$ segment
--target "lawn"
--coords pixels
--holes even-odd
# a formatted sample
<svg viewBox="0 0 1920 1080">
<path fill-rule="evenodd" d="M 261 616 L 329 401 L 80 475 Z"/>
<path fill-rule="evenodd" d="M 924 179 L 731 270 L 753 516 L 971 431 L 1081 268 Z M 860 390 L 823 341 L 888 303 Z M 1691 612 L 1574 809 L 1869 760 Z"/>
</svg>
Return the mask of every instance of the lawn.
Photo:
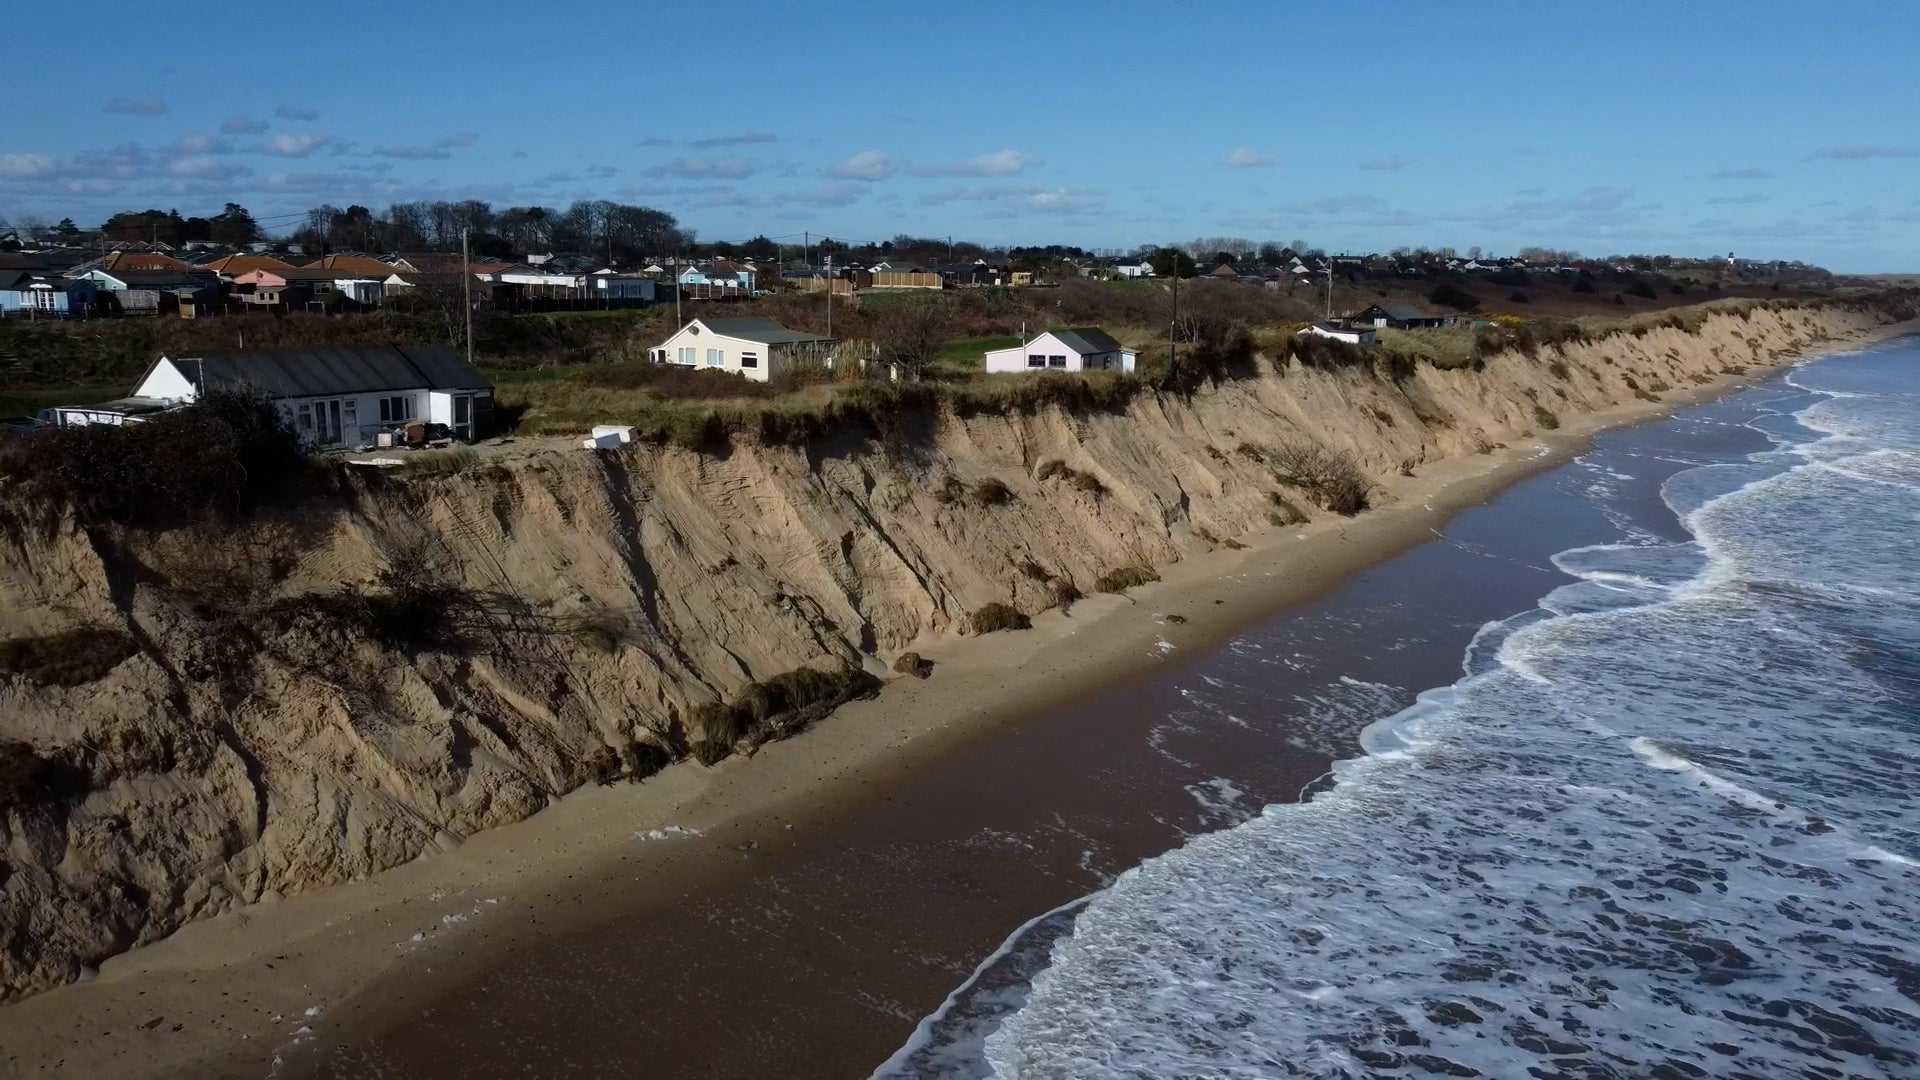
<svg viewBox="0 0 1920 1080">
<path fill-rule="evenodd" d="M 1022 339 L 1015 336 L 997 336 L 992 337 L 965 338 L 950 340 L 942 345 L 932 364 L 930 374 L 938 378 L 962 378 L 979 373 L 984 369 L 984 352 L 1014 347 L 1022 344 Z"/>
</svg>

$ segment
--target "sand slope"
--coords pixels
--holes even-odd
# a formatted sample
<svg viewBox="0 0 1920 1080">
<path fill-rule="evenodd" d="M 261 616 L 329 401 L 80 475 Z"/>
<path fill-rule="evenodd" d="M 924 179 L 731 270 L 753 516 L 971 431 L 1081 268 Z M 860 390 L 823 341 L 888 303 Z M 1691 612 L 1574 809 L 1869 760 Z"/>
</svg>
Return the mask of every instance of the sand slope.
<svg viewBox="0 0 1920 1080">
<path fill-rule="evenodd" d="M 857 663 L 880 675 L 902 649 L 962 631 L 969 613 L 998 601 L 1031 613 L 1053 605 L 1058 580 L 1085 590 L 1118 566 L 1162 566 L 1270 526 L 1273 493 L 1317 514 L 1305 493 L 1283 487 L 1252 449 L 1308 441 L 1344 451 L 1375 476 L 1484 448 L 1546 426 L 1545 416 L 1590 412 L 1782 358 L 1909 314 L 1868 307 L 1715 313 L 1696 335 L 1672 328 L 1488 360 L 1483 371 L 1421 368 L 1401 382 L 1363 370 L 1274 369 L 1182 396 L 1143 393 L 1121 413 L 946 416 L 883 442 L 862 431 L 804 448 L 739 446 L 719 457 L 667 447 L 537 454 L 444 477 L 365 485 L 269 514 L 243 528 L 141 533 L 84 528 L 63 510 L 0 495 L 0 641 L 43 639 L 86 626 L 127 644 L 92 669 L 54 679 L 0 671 L 0 735 L 59 765 L 60 784 L 25 788 L 0 808 L 0 1000 L 77 977 L 98 960 L 240 903 L 364 876 L 533 812 L 610 765 L 644 772 L 654 758 L 683 754 L 693 708 L 784 670 Z M 341 590 L 371 589 L 393 567 L 461 595 L 459 648 L 408 650 L 287 602 Z M 1098 491 L 1043 472 L 1055 460 L 1098 481 Z M 991 478 L 1012 492 L 1002 503 L 978 492 Z"/>
</svg>

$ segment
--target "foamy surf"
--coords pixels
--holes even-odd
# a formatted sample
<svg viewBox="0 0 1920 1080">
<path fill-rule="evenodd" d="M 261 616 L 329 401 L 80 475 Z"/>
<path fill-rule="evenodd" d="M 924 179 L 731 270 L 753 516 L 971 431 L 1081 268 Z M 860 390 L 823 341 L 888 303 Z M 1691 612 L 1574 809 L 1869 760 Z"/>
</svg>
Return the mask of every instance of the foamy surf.
<svg viewBox="0 0 1920 1080">
<path fill-rule="evenodd" d="M 1798 369 L 1794 384 L 1821 397 L 1766 433 L 1792 451 L 1677 474 L 1661 490 L 1694 542 L 1586 547 L 1555 561 L 1581 578 L 1548 610 L 1483 626 L 1468 653 L 1465 678 L 1366 728 L 1363 748 L 1310 803 L 1277 807 L 1134 868 L 1094 898 L 1052 939 L 1048 963 L 978 1038 L 980 1057 L 948 1061 L 955 1075 L 1324 1076 L 1912 1076 L 1920 1068 L 1920 719 L 1920 559 L 1912 542 L 1920 495 L 1894 479 L 1920 467 L 1920 410 L 1911 373 L 1920 351 L 1908 343 Z"/>
</svg>

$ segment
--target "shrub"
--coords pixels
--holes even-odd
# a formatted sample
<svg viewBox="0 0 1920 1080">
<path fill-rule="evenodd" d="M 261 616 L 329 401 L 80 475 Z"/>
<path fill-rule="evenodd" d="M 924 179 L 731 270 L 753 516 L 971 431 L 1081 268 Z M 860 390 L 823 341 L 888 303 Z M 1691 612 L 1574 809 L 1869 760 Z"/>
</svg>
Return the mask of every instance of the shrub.
<svg viewBox="0 0 1920 1080">
<path fill-rule="evenodd" d="M 91 789 L 90 772 L 68 761 L 66 754 L 43 755 L 27 743 L 0 739 L 0 810 L 14 806 L 22 806 L 48 799 L 76 801 Z"/>
<path fill-rule="evenodd" d="M 1657 299 L 1658 295 L 1652 285 L 1642 279 L 1636 279 L 1625 287 L 1623 294 L 1651 300 Z"/>
<path fill-rule="evenodd" d="M 1530 297 L 1523 291 L 1517 289 L 1510 293 L 1509 300 L 1514 303 L 1530 303 Z"/>
<path fill-rule="evenodd" d="M 892 666 L 893 671 L 922 679 L 929 678 L 935 665 L 916 652 L 905 652 L 898 657 Z"/>
<path fill-rule="evenodd" d="M 1095 583 L 1096 590 L 1105 593 L 1121 593 L 1131 588 L 1160 580 L 1159 576 L 1153 569 L 1143 566 L 1128 566 L 1115 569 L 1099 577 Z"/>
<path fill-rule="evenodd" d="M 479 463 L 481 459 L 479 453 L 469 446 L 457 444 L 446 449 L 416 452 L 408 455 L 400 466 L 386 470 L 390 475 L 409 476 L 441 476 L 458 474 Z"/>
<path fill-rule="evenodd" d="M 983 634 L 1006 630 L 1023 630 L 1032 627 L 1030 618 L 1008 604 L 995 602 L 973 612 L 968 619 L 969 628 L 973 634 Z"/>
<path fill-rule="evenodd" d="M 217 392 L 186 408 L 159 414 L 147 422 L 122 426 L 92 425 L 54 429 L 11 441 L 0 456 L 0 474 L 13 474 L 33 489 L 69 502 L 84 513 L 138 527 L 157 528 L 205 519 L 241 517 L 260 504 L 287 493 L 307 465 L 297 437 L 276 407 L 262 398 Z"/>
<path fill-rule="evenodd" d="M 1442 283 L 1432 290 L 1427 299 L 1432 303 L 1464 312 L 1474 311 L 1480 307 L 1480 301 L 1475 295 L 1455 285 L 1448 283 Z"/>
<path fill-rule="evenodd" d="M 1287 498 L 1278 492 L 1268 492 L 1268 498 L 1273 507 L 1268 514 L 1269 523 L 1278 527 L 1285 527 L 1304 523 L 1309 520 L 1308 516 Z"/>
<path fill-rule="evenodd" d="M 1013 497 L 1011 489 L 997 478 L 987 478 L 976 483 L 973 489 L 975 500 L 982 506 L 1002 505 L 1011 501 Z"/>
<path fill-rule="evenodd" d="M 688 724 L 690 753 L 707 766 L 727 757 L 742 739 L 758 743 L 795 734 L 847 701 L 873 694 L 880 681 L 864 670 L 851 666 L 828 672 L 807 668 L 794 669 L 763 682 L 750 683 L 731 703 L 709 702 L 696 708 Z"/>
<path fill-rule="evenodd" d="M 1573 293 L 1590 294 L 1595 292 L 1595 285 L 1592 279 L 1583 272 L 1581 276 L 1576 279 L 1571 288 Z"/>
<path fill-rule="evenodd" d="M 1561 359 L 1555 359 L 1548 364 L 1549 373 L 1558 378 L 1564 380 L 1570 379 L 1570 370 L 1567 364 Z"/>
<path fill-rule="evenodd" d="M 1102 482 L 1090 473 L 1071 471 L 1068 480 L 1069 485 L 1077 490 L 1096 496 L 1105 494 L 1107 490 Z"/>
<path fill-rule="evenodd" d="M 1533 408 L 1534 416 L 1538 425 L 1544 430 L 1554 430 L 1561 426 L 1557 416 L 1543 406 L 1536 404 Z"/>
<path fill-rule="evenodd" d="M 1306 491 L 1323 507 L 1344 516 L 1351 516 L 1367 508 L 1370 483 L 1349 455 L 1311 443 L 1296 443 L 1279 447 L 1270 452 L 1269 461 L 1278 480 Z"/>
<path fill-rule="evenodd" d="M 1063 460 L 1050 459 L 1040 463 L 1035 469 L 1034 478 L 1038 481 L 1043 481 L 1071 473 L 1072 471 Z"/>
<path fill-rule="evenodd" d="M 964 498 L 966 491 L 965 486 L 955 477 L 948 475 L 935 485 L 933 492 L 934 499 L 943 504 L 951 504 L 959 501 Z"/>
<path fill-rule="evenodd" d="M 50 635 L 0 641 L 0 675 L 16 675 L 35 685 L 68 687 L 77 686 L 99 679 L 139 651 L 136 644 L 124 631 L 102 627 L 83 627 Z"/>
<path fill-rule="evenodd" d="M 1050 592 L 1054 605 L 1061 608 L 1063 612 L 1070 611 L 1071 605 L 1082 597 L 1080 590 L 1071 581 L 1064 579 L 1056 579 L 1050 583 Z"/>
</svg>

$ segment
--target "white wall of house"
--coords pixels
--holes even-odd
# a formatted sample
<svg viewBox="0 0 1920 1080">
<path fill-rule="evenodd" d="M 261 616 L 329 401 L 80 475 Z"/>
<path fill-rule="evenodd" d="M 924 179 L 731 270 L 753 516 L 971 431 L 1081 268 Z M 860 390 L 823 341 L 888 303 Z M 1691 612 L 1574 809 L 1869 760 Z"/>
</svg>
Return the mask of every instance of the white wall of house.
<svg viewBox="0 0 1920 1080">
<path fill-rule="evenodd" d="M 654 351 L 655 358 L 660 362 L 702 369 L 718 370 L 741 375 L 750 380 L 764 382 L 777 375 L 784 365 L 786 354 L 784 347 L 716 334 L 708 330 L 696 320 L 671 337 Z"/>
<path fill-rule="evenodd" d="M 1318 324 L 1311 324 L 1297 333 L 1325 337 L 1351 344 L 1372 344 L 1375 339 L 1375 331 L 1372 327 L 1334 328 L 1323 327 Z"/>
<path fill-rule="evenodd" d="M 987 352 L 985 356 L 985 370 L 989 373 L 1022 373 L 1048 370 L 1063 371 L 1111 370 L 1130 372 L 1134 370 L 1138 354 L 1127 350 L 1116 352 L 1081 354 L 1051 333 L 1045 333 L 1023 346 Z"/>
<path fill-rule="evenodd" d="M 187 402 L 194 400 L 197 395 L 194 384 L 177 368 L 172 360 L 163 357 L 130 396 L 170 401 Z"/>
</svg>

